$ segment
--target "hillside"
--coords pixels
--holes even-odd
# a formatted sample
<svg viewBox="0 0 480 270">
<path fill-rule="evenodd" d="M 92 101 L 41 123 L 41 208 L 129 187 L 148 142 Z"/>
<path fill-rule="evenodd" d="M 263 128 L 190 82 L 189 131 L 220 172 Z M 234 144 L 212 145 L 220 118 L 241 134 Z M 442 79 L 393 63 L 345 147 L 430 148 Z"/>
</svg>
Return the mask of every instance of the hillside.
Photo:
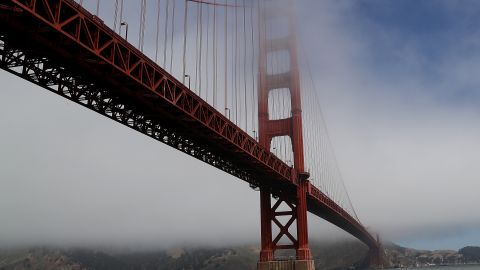
<svg viewBox="0 0 480 270">
<path fill-rule="evenodd" d="M 392 267 L 423 267 L 435 265 L 439 265 L 470 264 L 480 264 L 480 247 L 467 247 L 463 248 L 458 251 L 452 250 L 435 250 L 431 251 L 427 250 L 418 250 L 399 246 L 392 243 L 384 244 L 385 257 L 385 264 Z"/>
<path fill-rule="evenodd" d="M 257 246 L 241 246 L 239 247 L 211 248 L 184 248 L 178 249 L 142 252 L 109 252 L 98 250 L 80 248 L 70 249 L 46 248 L 35 248 L 19 250 L 0 250 L 0 270 L 45 269 L 80 270 L 89 269 L 108 269 L 131 270 L 137 269 L 148 270 L 156 270 L 193 269 L 198 270 L 225 269 L 231 270 L 256 269 L 259 251 Z M 364 245 L 358 242 L 345 241 L 338 243 L 312 243 L 312 248 L 318 269 L 345 269 L 351 266 L 361 266 L 367 251 Z M 288 254 L 279 254 L 285 258 L 289 258 Z"/>
<path fill-rule="evenodd" d="M 179 248 L 167 250 L 141 251 L 134 252 L 97 250 L 81 248 L 72 248 L 68 249 L 39 247 L 27 249 L 7 250 L 0 250 L 0 270 L 46 269 L 81 270 L 93 269 L 144 270 L 161 270 L 190 269 L 201 270 L 224 269 L 230 270 L 251 269 L 256 269 L 256 265 L 259 251 L 257 246 L 248 246 L 205 248 Z M 407 248 L 392 244 L 385 244 L 385 266 L 392 267 L 425 266 L 436 264 L 471 263 L 478 262 L 480 247 L 466 247 L 458 251 L 424 251 Z M 328 270 L 353 269 L 363 269 L 366 265 L 367 247 L 356 241 L 343 241 L 341 242 L 312 242 L 311 246 L 317 269 Z M 288 258 L 290 254 L 280 254 L 284 258 Z"/>
</svg>

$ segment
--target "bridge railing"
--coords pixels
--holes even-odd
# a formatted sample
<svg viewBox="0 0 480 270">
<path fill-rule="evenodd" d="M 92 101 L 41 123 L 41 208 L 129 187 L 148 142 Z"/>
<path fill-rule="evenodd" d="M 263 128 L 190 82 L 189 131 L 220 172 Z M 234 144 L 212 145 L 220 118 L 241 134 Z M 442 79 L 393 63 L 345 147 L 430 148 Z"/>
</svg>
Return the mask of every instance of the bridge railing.
<svg viewBox="0 0 480 270">
<path fill-rule="evenodd" d="M 140 84 L 151 94 L 155 95 L 165 102 L 169 103 L 184 113 L 187 118 L 194 119 L 218 135 L 229 141 L 243 153 L 250 156 L 273 171 L 277 178 L 295 184 L 297 180 L 293 168 L 289 166 L 272 153 L 260 145 L 257 141 L 196 94 L 122 37 L 117 34 L 94 15 L 83 8 L 73 0 L 59 0 L 57 7 L 43 6 L 48 12 L 37 12 L 35 7 L 43 2 L 38 0 L 10 0 L 10 2 L 27 12 L 78 44 L 101 60 L 111 65 L 124 74 Z"/>
<path fill-rule="evenodd" d="M 358 220 L 354 218 L 347 212 L 325 194 L 316 187 L 310 183 L 308 191 L 310 195 L 322 203 L 327 206 L 333 211 L 335 212 L 350 224 L 350 225 L 355 227 L 357 231 L 361 232 L 365 236 L 367 236 L 368 240 L 368 245 L 377 245 L 375 240 L 366 229 Z"/>
</svg>

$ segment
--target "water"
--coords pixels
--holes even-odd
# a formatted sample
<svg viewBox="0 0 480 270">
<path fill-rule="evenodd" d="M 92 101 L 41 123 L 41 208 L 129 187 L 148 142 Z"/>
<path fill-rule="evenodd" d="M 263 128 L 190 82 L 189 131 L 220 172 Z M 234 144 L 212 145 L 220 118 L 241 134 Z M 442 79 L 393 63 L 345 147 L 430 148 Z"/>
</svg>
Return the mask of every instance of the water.
<svg viewBox="0 0 480 270">
<path fill-rule="evenodd" d="M 425 269 L 432 270 L 480 270 L 480 265 L 458 265 L 454 266 L 437 266 L 433 267 L 415 268 L 410 268 L 408 269 L 412 269 L 427 270 Z"/>
</svg>

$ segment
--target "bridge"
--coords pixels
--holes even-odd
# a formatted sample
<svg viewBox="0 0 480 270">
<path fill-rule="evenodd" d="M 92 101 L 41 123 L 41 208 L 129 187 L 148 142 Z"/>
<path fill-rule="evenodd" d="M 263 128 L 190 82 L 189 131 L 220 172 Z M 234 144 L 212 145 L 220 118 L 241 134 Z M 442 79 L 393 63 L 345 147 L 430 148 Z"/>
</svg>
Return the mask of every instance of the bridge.
<svg viewBox="0 0 480 270">
<path fill-rule="evenodd" d="M 303 72 L 309 64 L 302 64 L 298 45 L 296 17 L 289 0 L 187 0 L 129 1 L 117 0 L 88 2 L 68 0 L 1 0 L 0 5 L 0 68 L 133 129 L 243 180 L 260 193 L 261 225 L 261 248 L 257 269 L 315 269 L 308 241 L 307 211 L 339 227 L 357 238 L 369 247 L 370 266 L 381 266 L 381 249 L 379 241 L 361 223 L 354 210 L 347 193 L 328 138 L 310 72 Z M 279 254 L 280 249 L 294 252 L 294 259 L 285 261 Z M 133 19 L 132 4 L 140 13 L 138 18 Z"/>
</svg>

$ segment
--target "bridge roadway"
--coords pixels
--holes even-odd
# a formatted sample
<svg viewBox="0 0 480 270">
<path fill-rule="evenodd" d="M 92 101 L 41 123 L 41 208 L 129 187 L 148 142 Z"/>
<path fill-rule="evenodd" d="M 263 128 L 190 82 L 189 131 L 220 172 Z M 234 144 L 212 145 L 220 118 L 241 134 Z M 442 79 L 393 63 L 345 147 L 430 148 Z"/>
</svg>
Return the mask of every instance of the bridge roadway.
<svg viewBox="0 0 480 270">
<path fill-rule="evenodd" d="M 294 169 L 282 161 L 224 116 L 104 24 L 101 20 L 71 0 L 1 0 L 0 5 L 0 67 L 5 70 L 166 144 L 256 186 L 267 186 L 273 193 L 288 199 L 296 196 L 297 176 Z M 310 184 L 307 195 L 308 211 L 332 223 L 356 237 L 373 250 L 378 250 L 377 240 L 360 223 L 316 187 Z"/>
</svg>

